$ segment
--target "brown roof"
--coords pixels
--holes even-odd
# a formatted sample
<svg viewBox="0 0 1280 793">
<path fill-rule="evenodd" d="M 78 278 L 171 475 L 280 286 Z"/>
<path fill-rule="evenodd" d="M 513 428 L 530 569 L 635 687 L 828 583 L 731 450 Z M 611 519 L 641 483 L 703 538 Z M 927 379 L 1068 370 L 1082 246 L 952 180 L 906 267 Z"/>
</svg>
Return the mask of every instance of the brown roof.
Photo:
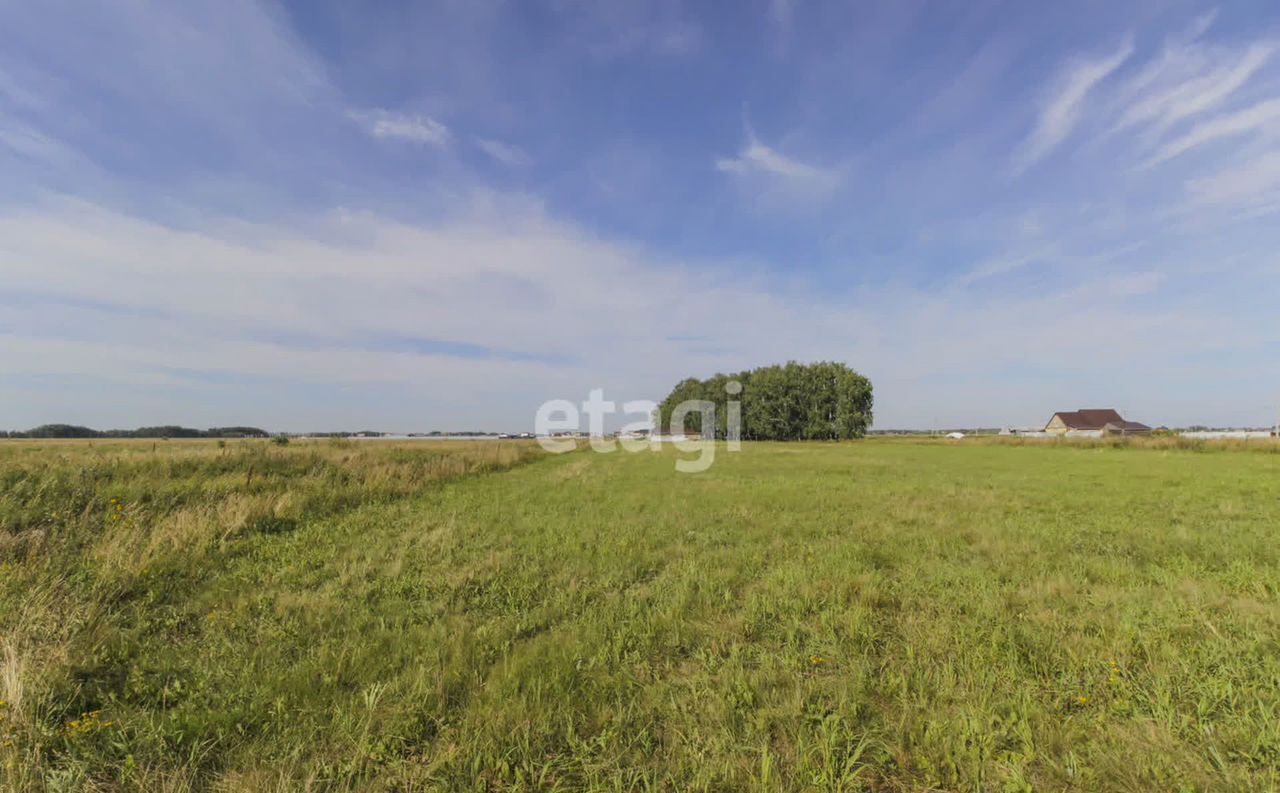
<svg viewBox="0 0 1280 793">
<path fill-rule="evenodd" d="M 1147 425 L 1123 419 L 1115 409 L 1082 409 L 1076 411 L 1055 413 L 1069 429 L 1078 430 L 1101 430 L 1110 425 L 1129 431 L 1141 431 L 1151 429 Z"/>
</svg>

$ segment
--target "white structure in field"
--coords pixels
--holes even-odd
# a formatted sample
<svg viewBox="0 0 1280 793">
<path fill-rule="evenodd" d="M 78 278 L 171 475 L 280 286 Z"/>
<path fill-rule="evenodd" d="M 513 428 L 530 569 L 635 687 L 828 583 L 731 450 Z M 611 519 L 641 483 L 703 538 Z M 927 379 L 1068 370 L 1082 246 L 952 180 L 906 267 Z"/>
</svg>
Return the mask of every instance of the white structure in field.
<svg viewBox="0 0 1280 793">
<path fill-rule="evenodd" d="M 666 441 L 673 442 L 696 441 L 701 440 L 701 435 L 699 432 L 680 430 L 664 430 L 660 431 L 655 431 L 650 437 L 652 440 L 660 442 Z"/>
</svg>

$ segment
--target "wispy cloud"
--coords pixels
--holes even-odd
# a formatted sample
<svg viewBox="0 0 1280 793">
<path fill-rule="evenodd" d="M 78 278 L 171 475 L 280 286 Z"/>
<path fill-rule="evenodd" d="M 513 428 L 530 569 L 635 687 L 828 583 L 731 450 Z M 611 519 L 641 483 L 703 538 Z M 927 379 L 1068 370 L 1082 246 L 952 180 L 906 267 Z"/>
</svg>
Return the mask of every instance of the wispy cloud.
<svg viewBox="0 0 1280 793">
<path fill-rule="evenodd" d="M 270 144 L 290 138 L 326 113 L 334 97 L 324 66 L 270 5 L 244 0 L 191 0 L 180 5 L 77 5 L 74 10 L 0 3 L 0 113 L 19 117 L 47 139 L 41 143 L 25 132 L 25 149 L 51 151 L 50 140 L 95 157 L 108 150 L 116 156 L 152 160 L 179 158 L 204 142 L 220 141 L 237 147 L 240 163 L 261 171 L 298 153 Z M 153 145 L 159 139 L 174 144 L 167 157 L 158 157 Z"/>
<path fill-rule="evenodd" d="M 787 178 L 808 179 L 821 177 L 824 172 L 819 169 L 787 156 L 757 141 L 751 140 L 736 157 L 718 159 L 715 164 L 718 170 L 728 173 L 741 173 L 762 172 Z"/>
<path fill-rule="evenodd" d="M 1221 139 L 1246 135 L 1265 130 L 1280 132 L 1280 98 L 1264 101 L 1239 111 L 1222 115 L 1198 124 L 1184 134 L 1162 145 L 1145 165 L 1152 166 L 1181 155 L 1195 148 Z"/>
<path fill-rule="evenodd" d="M 1060 72 L 1033 131 L 1013 157 L 1014 172 L 1026 170 L 1070 138 L 1081 140 L 1091 159 L 1082 168 L 1117 168 L 1128 175 L 1128 182 L 1113 189 L 1136 192 L 1150 189 L 1149 180 L 1173 179 L 1185 189 L 1169 191 L 1167 181 L 1158 193 L 1147 193 L 1139 206 L 1130 200 L 1117 200 L 1113 234 L 1134 234 L 1134 223 L 1149 222 L 1155 231 L 1175 217 L 1197 226 L 1203 233 L 1223 222 L 1239 222 L 1274 213 L 1280 206 L 1280 137 L 1280 37 L 1267 33 L 1253 39 L 1210 39 L 1207 34 L 1217 15 L 1209 13 L 1194 20 L 1149 57 L 1138 58 L 1131 37 L 1107 57 L 1075 58 Z M 962 278 L 962 283 L 986 278 L 1022 258 L 991 259 L 992 274 L 980 267 Z M 1127 76 L 1108 79 L 1129 62 L 1135 63 Z"/>
<path fill-rule="evenodd" d="M 1020 173 L 1036 163 L 1065 141 L 1077 125 L 1090 92 L 1128 60 L 1134 50 L 1133 40 L 1127 37 L 1117 51 L 1102 57 L 1080 59 L 1069 65 L 1057 78 L 1056 85 L 1038 115 L 1035 127 L 1016 153 L 1013 164 L 1015 173 Z"/>
<path fill-rule="evenodd" d="M 1001 256 L 981 262 L 971 270 L 963 274 L 956 279 L 956 284 L 960 286 L 967 286 L 991 278 L 1008 275 L 1024 268 L 1045 257 L 1041 254 L 1022 254 Z"/>
<path fill-rule="evenodd" d="M 75 164 L 83 166 L 87 165 L 76 151 L 50 136 L 24 125 L 8 121 L 0 114 L 0 148 L 6 148 L 22 157 L 46 164 L 60 165 Z"/>
<path fill-rule="evenodd" d="M 735 157 L 720 158 L 715 161 L 715 168 L 721 172 L 745 179 L 765 179 L 772 187 L 779 187 L 792 194 L 803 194 L 813 198 L 827 195 L 838 186 L 842 175 L 839 169 L 824 168 L 809 164 L 779 151 L 759 141 L 753 134 L 749 134 L 747 142 Z"/>
<path fill-rule="evenodd" d="M 44 97 L 29 84 L 29 80 L 20 80 L 14 75 L 7 72 L 4 68 L 0 68 L 0 98 L 14 105 L 42 108 L 48 106 L 48 99 Z"/>
<path fill-rule="evenodd" d="M 1207 64 L 1203 51 L 1204 46 L 1200 40 L 1218 17 L 1216 11 L 1198 17 L 1185 29 L 1167 37 L 1159 55 L 1149 61 L 1125 82 L 1123 90 L 1132 96 L 1161 86 L 1163 81 L 1170 78 L 1180 82 L 1203 72 Z"/>
<path fill-rule="evenodd" d="M 611 59 L 641 55 L 673 56 L 684 57 L 700 49 L 703 38 L 701 28 L 678 0 L 655 0 L 651 2 L 636 3 L 631 0 L 562 0 L 553 6 L 561 11 L 568 26 L 568 37 L 570 45 L 583 48 L 597 58 Z"/>
<path fill-rule="evenodd" d="M 530 165 L 532 161 L 528 154 L 519 146 L 492 139 L 476 138 L 476 145 L 487 155 L 501 164 L 513 167 L 524 167 Z"/>
<path fill-rule="evenodd" d="M 797 4 L 797 0 L 769 0 L 768 6 L 769 10 L 769 15 L 773 23 L 779 27 L 789 30 L 792 22 L 792 18 Z"/>
<path fill-rule="evenodd" d="M 1280 92 L 1276 64 L 1280 57 L 1280 39 L 1269 37 L 1215 43 L 1205 37 L 1216 16 L 1211 14 L 1196 19 L 1183 32 L 1169 38 L 1158 52 L 1134 68 L 1131 77 L 1107 81 L 1109 77 L 1133 58 L 1135 48 L 1131 39 L 1105 58 L 1077 59 L 1061 72 L 1035 127 L 1013 159 L 1017 173 L 1033 165 L 1081 129 L 1094 132 L 1092 153 L 1112 151 L 1139 185 L 1134 169 L 1146 172 L 1180 158 L 1178 176 L 1186 191 L 1169 202 L 1150 196 L 1144 209 L 1158 214 L 1157 205 L 1180 217 L 1199 217 L 1207 207 L 1230 208 L 1238 219 L 1271 212 L 1280 198 L 1280 156 L 1272 153 L 1280 141 Z M 1212 145 L 1228 142 L 1248 145 L 1242 156 L 1236 148 Z"/>
<path fill-rule="evenodd" d="M 1204 51 L 1202 47 L 1186 48 L 1167 55 L 1159 64 L 1155 74 L 1145 75 L 1133 83 L 1134 100 L 1123 113 L 1116 128 L 1120 130 L 1139 125 L 1150 125 L 1158 131 L 1167 129 L 1182 121 L 1210 111 L 1225 102 L 1261 70 L 1277 51 L 1277 45 L 1273 41 L 1250 45 L 1241 53 L 1229 50 L 1221 53 Z"/>
<path fill-rule="evenodd" d="M 435 146 L 446 146 L 450 141 L 452 136 L 448 128 L 442 123 L 427 116 L 407 114 L 385 110 L 356 111 L 349 114 L 351 118 L 362 126 L 372 137 L 380 139 L 393 139 Z"/>
<path fill-rule="evenodd" d="M 1202 204 L 1266 206 L 1275 207 L 1280 197 L 1280 150 L 1273 150 L 1213 174 L 1191 180 L 1188 184 L 1188 191 L 1194 201 Z"/>
<path fill-rule="evenodd" d="M 785 53 L 788 47 L 792 36 L 793 20 L 798 0 L 768 0 L 768 15 L 773 31 L 775 42 L 775 49 L 780 53 Z"/>
</svg>

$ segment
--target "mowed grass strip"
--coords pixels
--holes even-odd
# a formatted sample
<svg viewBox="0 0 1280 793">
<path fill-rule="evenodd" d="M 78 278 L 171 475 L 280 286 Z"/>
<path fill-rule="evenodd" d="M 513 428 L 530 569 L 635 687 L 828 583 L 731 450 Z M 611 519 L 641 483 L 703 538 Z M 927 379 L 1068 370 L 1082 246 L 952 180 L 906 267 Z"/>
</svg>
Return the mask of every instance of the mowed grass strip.
<svg viewBox="0 0 1280 793">
<path fill-rule="evenodd" d="M 1280 552 L 1274 540 L 1280 514 L 1280 455 L 1147 449 L 866 442 L 849 444 L 749 444 L 700 475 L 676 474 L 673 454 L 581 452 L 300 521 L 285 531 L 258 531 L 205 555 L 207 570 L 170 572 L 165 584 L 112 601 L 100 626 L 85 625 L 24 692 L 24 729 L 40 734 L 36 772 L 8 777 L 33 790 L 57 780 L 122 789 L 717 790 L 1151 790 L 1270 789 L 1280 784 Z M 101 557 L 85 551 L 84 569 L 100 575 Z M 66 726 L 88 710 L 90 726 Z"/>
</svg>

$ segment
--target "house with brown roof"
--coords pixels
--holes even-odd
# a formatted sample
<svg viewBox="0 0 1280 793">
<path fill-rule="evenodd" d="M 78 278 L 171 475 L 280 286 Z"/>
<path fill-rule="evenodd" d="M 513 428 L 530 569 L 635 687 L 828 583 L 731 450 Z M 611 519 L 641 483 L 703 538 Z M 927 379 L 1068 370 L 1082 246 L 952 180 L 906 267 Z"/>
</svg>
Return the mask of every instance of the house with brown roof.
<svg viewBox="0 0 1280 793">
<path fill-rule="evenodd" d="M 1055 413 L 1045 428 L 1045 432 L 1063 435 L 1074 432 L 1109 435 L 1149 434 L 1152 428 L 1139 422 L 1125 420 L 1115 409 L 1082 409 L 1076 411 Z"/>
</svg>

